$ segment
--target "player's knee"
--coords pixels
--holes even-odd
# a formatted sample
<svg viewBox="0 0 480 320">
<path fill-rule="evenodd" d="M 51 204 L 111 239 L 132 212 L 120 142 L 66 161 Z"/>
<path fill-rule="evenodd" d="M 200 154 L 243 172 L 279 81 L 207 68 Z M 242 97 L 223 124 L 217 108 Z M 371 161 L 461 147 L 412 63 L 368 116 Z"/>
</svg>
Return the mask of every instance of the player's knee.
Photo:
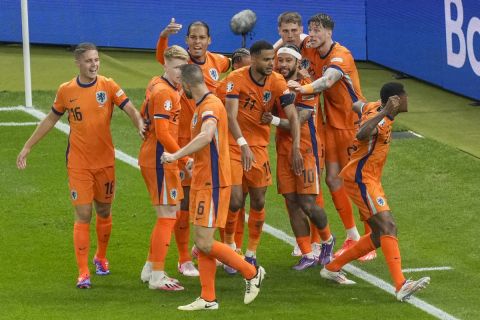
<svg viewBox="0 0 480 320">
<path fill-rule="evenodd" d="M 239 210 L 243 207 L 244 204 L 243 199 L 240 199 L 237 197 L 232 196 L 230 200 L 230 203 L 229 207 L 230 211 L 235 212 Z"/>
<path fill-rule="evenodd" d="M 396 236 L 397 234 L 397 228 L 394 220 L 389 218 L 385 219 L 383 219 L 379 225 L 380 229 L 380 234 L 383 235 L 387 235 Z"/>
<path fill-rule="evenodd" d="M 209 254 L 211 250 L 213 243 L 213 241 L 205 238 L 198 238 L 198 236 L 195 240 L 195 246 L 201 251 L 206 254 Z"/>
<path fill-rule="evenodd" d="M 327 175 L 325 181 L 330 190 L 336 190 L 341 187 L 342 183 L 342 181 L 338 176 L 334 175 Z"/>
<path fill-rule="evenodd" d="M 316 204 L 315 199 L 311 197 L 299 196 L 297 201 L 300 205 L 301 208 L 307 216 L 311 217 L 311 215 L 314 209 L 316 209 L 313 207 L 317 205 Z"/>
</svg>

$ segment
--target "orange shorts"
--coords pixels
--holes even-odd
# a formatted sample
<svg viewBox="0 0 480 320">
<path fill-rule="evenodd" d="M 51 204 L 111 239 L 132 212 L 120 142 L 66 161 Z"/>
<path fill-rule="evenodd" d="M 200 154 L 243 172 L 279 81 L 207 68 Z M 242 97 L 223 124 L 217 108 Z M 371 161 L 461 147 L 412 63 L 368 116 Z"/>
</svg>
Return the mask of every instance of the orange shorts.
<svg viewBox="0 0 480 320">
<path fill-rule="evenodd" d="M 256 188 L 265 187 L 272 184 L 271 170 L 269 161 L 268 150 L 266 146 L 249 146 L 254 156 L 255 160 L 250 171 L 244 171 L 242 166 L 241 155 L 241 149 L 230 146 L 232 185 L 241 185 L 244 183 L 249 187 Z"/>
<path fill-rule="evenodd" d="M 320 190 L 320 171 L 317 166 L 317 161 L 312 153 L 307 154 L 303 154 L 304 168 L 303 174 L 298 176 L 294 172 L 292 168 L 291 155 L 277 155 L 277 189 L 279 194 L 297 193 L 298 194 L 319 194 Z"/>
<path fill-rule="evenodd" d="M 344 180 L 344 185 L 348 194 L 351 199 L 359 209 L 360 215 L 362 221 L 368 220 L 372 216 L 380 212 L 390 210 L 381 184 L 377 182 L 369 181 L 356 182 L 352 181 Z"/>
<path fill-rule="evenodd" d="M 71 201 L 74 206 L 79 205 L 90 204 L 95 200 L 102 203 L 112 203 L 115 195 L 115 170 L 113 166 L 109 167 L 97 169 L 79 169 L 67 168 Z"/>
<path fill-rule="evenodd" d="M 231 186 L 211 189 L 190 190 L 190 201 L 189 205 L 190 219 L 194 225 L 212 228 L 216 227 L 223 228 L 225 225 L 228 213 L 231 190 Z"/>
<path fill-rule="evenodd" d="M 356 129 L 338 129 L 327 124 L 325 130 L 325 152 L 326 162 L 339 163 L 341 170 L 349 162 L 350 154 L 353 150 L 353 146 L 355 138 L 356 133 Z"/>
<path fill-rule="evenodd" d="M 184 195 L 180 180 L 179 170 L 175 168 L 164 169 L 163 167 L 159 168 L 148 168 L 141 166 L 141 172 L 150 195 L 151 201 L 153 206 L 164 205 L 176 205 L 182 200 Z"/>
<path fill-rule="evenodd" d="M 179 172 L 182 186 L 188 186 L 188 188 L 191 184 L 191 177 L 187 172 L 187 171 L 183 165 L 178 161 Z M 185 138 L 179 137 L 178 141 L 180 148 L 181 148 L 188 144 L 190 140 Z"/>
</svg>

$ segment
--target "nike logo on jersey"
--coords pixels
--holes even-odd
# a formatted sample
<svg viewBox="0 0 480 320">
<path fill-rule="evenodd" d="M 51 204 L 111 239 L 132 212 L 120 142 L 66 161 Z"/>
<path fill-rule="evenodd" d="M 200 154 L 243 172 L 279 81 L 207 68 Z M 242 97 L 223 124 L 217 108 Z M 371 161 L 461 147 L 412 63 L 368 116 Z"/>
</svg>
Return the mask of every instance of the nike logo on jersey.
<svg viewBox="0 0 480 320">
<path fill-rule="evenodd" d="M 71 103 L 79 99 L 77 98 L 73 99 L 69 99 L 70 104 Z"/>
</svg>

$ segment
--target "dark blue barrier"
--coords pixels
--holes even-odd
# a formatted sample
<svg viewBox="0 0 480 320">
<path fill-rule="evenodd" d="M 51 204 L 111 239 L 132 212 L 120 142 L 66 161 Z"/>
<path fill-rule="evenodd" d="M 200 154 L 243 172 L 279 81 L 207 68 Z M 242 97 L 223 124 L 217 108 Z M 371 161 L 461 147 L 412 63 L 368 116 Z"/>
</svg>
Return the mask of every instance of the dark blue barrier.
<svg viewBox="0 0 480 320">
<path fill-rule="evenodd" d="M 257 24 L 254 30 L 253 40 L 265 39 L 273 42 L 278 39 L 276 18 L 283 11 L 297 11 L 301 13 L 305 21 L 316 12 L 325 12 L 332 15 L 337 24 L 334 34 L 336 40 L 346 45 L 353 53 L 356 59 L 366 60 L 365 13 L 365 2 L 358 0 L 326 1 L 256 1 L 252 0 L 236 1 L 219 0 L 215 1 L 203 1 L 119 0 L 115 1 L 99 0 L 74 0 L 70 1 L 58 0 L 30 0 L 29 5 L 30 39 L 31 43 L 50 44 L 76 44 L 83 41 L 93 42 L 100 46 L 135 48 L 154 48 L 160 31 L 166 26 L 172 17 L 185 26 L 195 20 L 203 20 L 211 26 L 212 43 L 210 50 L 220 52 L 231 52 L 241 45 L 241 37 L 230 32 L 229 21 L 234 14 L 244 9 L 251 9 L 257 13 Z M 20 0 L 0 0 L 0 7 L 0 41 L 21 42 Z M 172 38 L 172 43 L 184 44 L 185 31 Z M 249 38 L 247 47 L 253 42 Z"/>
<path fill-rule="evenodd" d="M 370 60 L 435 84 L 452 91 L 480 100 L 480 0 L 431 0 L 411 1 L 403 0 L 391 1 L 377 0 L 367 0 L 366 4 L 367 20 L 367 36 L 368 60 Z"/>
</svg>

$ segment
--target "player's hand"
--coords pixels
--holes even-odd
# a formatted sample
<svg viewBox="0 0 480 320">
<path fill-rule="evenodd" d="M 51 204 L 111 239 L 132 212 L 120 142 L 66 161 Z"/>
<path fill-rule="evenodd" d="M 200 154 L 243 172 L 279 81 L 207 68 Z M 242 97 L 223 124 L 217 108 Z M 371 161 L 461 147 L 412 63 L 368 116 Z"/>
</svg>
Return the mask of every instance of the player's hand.
<svg viewBox="0 0 480 320">
<path fill-rule="evenodd" d="M 177 159 L 174 155 L 167 152 L 164 152 L 161 156 L 161 162 L 162 164 L 167 163 L 171 163 L 177 160 Z"/>
<path fill-rule="evenodd" d="M 307 69 L 303 68 L 299 68 L 298 71 L 298 72 L 301 76 L 301 77 L 305 79 L 309 79 L 310 77 L 310 75 Z"/>
<path fill-rule="evenodd" d="M 293 90 L 291 91 L 296 91 L 304 94 L 302 86 L 298 82 L 293 80 L 289 80 L 287 84 L 289 89 Z"/>
<path fill-rule="evenodd" d="M 192 175 L 193 166 L 194 162 L 193 158 L 188 158 L 187 162 L 185 166 L 185 168 L 189 176 L 191 177 Z"/>
<path fill-rule="evenodd" d="M 298 148 L 293 148 L 292 151 L 292 158 L 293 170 L 296 175 L 301 175 L 304 169 L 303 158 Z"/>
<path fill-rule="evenodd" d="M 242 164 L 243 168 L 245 171 L 249 171 L 252 167 L 254 162 L 256 162 L 253 154 L 251 150 L 248 145 L 244 145 L 241 147 L 242 155 Z"/>
<path fill-rule="evenodd" d="M 22 170 L 26 168 L 27 164 L 27 157 L 30 151 L 30 149 L 24 147 L 20 152 L 18 156 L 17 157 L 17 168 Z"/>
<path fill-rule="evenodd" d="M 393 118 L 394 117 L 398 114 L 398 112 L 400 104 L 400 97 L 396 95 L 389 97 L 389 98 L 385 107 L 385 111 L 387 115 Z"/>
<path fill-rule="evenodd" d="M 261 124 L 270 124 L 273 118 L 273 116 L 271 112 L 264 112 L 261 117 Z"/>
<path fill-rule="evenodd" d="M 138 133 L 142 140 L 145 140 L 145 133 L 147 129 L 147 125 L 144 121 L 143 118 L 139 118 L 137 124 Z"/>
<path fill-rule="evenodd" d="M 175 22 L 175 18 L 171 18 L 171 20 L 169 24 L 161 31 L 160 36 L 163 37 L 169 37 L 170 35 L 178 33 L 182 28 L 182 25 Z"/>
</svg>

